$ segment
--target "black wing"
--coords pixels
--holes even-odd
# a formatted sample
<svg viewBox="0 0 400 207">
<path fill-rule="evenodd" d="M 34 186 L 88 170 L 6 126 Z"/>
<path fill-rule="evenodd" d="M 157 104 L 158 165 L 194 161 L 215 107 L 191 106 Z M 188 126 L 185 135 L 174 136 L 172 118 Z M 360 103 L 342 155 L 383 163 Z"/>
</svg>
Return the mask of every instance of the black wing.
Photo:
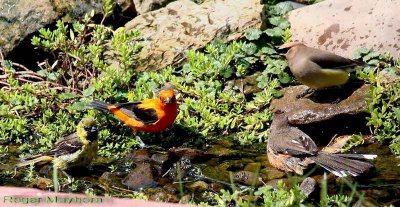
<svg viewBox="0 0 400 207">
<path fill-rule="evenodd" d="M 317 64 L 322 68 L 333 69 L 339 69 L 348 68 L 360 65 L 363 65 L 363 63 L 336 55 L 336 54 L 325 51 L 319 50 L 316 51 L 312 53 L 310 51 L 311 57 L 310 55 L 310 60 Z M 315 50 L 317 49 L 312 48 L 308 49 Z"/>
<path fill-rule="evenodd" d="M 317 154 L 318 150 L 317 146 L 311 138 L 305 133 L 298 129 L 293 127 L 290 127 L 285 130 L 282 130 L 276 133 L 270 135 L 272 143 L 270 143 L 273 150 L 281 154 L 298 155 L 313 155 Z"/>
<path fill-rule="evenodd" d="M 55 144 L 48 152 L 42 154 L 45 155 L 54 156 L 59 156 L 64 155 L 71 154 L 77 151 L 82 149 L 83 145 L 83 144 L 79 138 L 77 137 L 75 133 L 74 133 L 61 140 L 61 141 Z"/>
<path fill-rule="evenodd" d="M 137 106 L 142 103 L 140 102 L 127 102 L 129 103 L 124 103 L 116 104 L 115 106 L 120 109 L 120 110 L 126 114 L 142 122 L 147 125 L 150 124 L 154 123 L 158 121 L 158 117 L 155 109 L 142 109 Z"/>
</svg>

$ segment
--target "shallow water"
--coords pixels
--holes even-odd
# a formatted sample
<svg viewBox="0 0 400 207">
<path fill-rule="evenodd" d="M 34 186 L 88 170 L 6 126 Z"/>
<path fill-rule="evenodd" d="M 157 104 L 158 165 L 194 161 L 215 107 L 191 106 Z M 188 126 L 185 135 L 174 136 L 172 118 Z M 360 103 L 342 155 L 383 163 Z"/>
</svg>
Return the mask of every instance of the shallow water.
<svg viewBox="0 0 400 207">
<path fill-rule="evenodd" d="M 209 201 L 204 192 L 216 192 L 222 189 L 230 189 L 233 183 L 238 188 L 259 186 L 267 184 L 274 185 L 278 179 L 284 179 L 289 186 L 293 180 L 302 180 L 302 177 L 287 174 L 271 167 L 264 152 L 265 144 L 261 143 L 248 146 L 239 146 L 225 139 L 200 149 L 186 147 L 162 151 L 159 147 L 142 150 L 137 150 L 114 164 L 121 167 L 110 173 L 110 160 L 97 158 L 89 169 L 81 169 L 67 172 L 74 178 L 74 183 L 63 187 L 61 191 L 83 193 L 89 189 L 93 193 L 99 195 L 109 194 L 120 197 L 132 197 L 134 188 L 142 187 L 134 190 L 142 192 L 152 200 L 178 202 L 184 195 L 195 195 L 190 200 L 197 201 Z M 391 153 L 388 147 L 377 144 L 371 144 L 359 147 L 354 150 L 360 153 L 376 153 L 379 157 L 373 161 L 376 168 L 362 176 L 351 180 L 352 185 L 356 184 L 359 194 L 365 193 L 365 203 L 370 206 L 391 205 L 400 206 L 400 160 Z M 0 182 L 1 186 L 20 186 L 37 187 L 52 190 L 51 186 L 43 187 L 37 179 L 27 180 L 29 168 L 22 168 L 5 174 L 5 169 L 9 169 L 17 160 L 16 156 L 18 152 L 16 147 L 10 146 L 8 153 L 1 156 L 0 160 L 3 164 Z M 343 182 L 333 176 L 329 176 L 328 185 L 330 194 L 342 192 L 346 194 L 352 190 Z M 136 167 L 140 166 L 153 172 L 140 172 L 149 175 L 148 177 L 134 176 L 134 180 L 126 181 L 129 171 Z M 51 171 L 48 166 L 43 168 L 35 167 L 33 178 L 40 177 L 46 177 L 52 179 Z M 324 171 L 319 168 L 315 169 L 310 168 L 310 172 L 314 170 L 309 176 L 319 179 Z M 318 195 L 308 199 L 318 203 Z M 130 187 L 126 187 L 126 182 L 132 182 Z M 262 182 L 255 181 L 260 177 Z M 150 185 L 139 186 L 146 183 Z M 142 164 L 148 163 L 147 167 Z M 60 173 L 59 178 L 64 176 Z M 182 183 L 181 188 L 178 182 Z"/>
</svg>

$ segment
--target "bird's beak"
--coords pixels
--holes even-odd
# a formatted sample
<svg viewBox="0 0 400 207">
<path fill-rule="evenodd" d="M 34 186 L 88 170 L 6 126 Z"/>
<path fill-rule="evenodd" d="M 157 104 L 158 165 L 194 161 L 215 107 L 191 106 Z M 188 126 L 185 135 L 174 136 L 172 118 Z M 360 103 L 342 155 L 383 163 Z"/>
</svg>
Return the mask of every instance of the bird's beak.
<svg viewBox="0 0 400 207">
<path fill-rule="evenodd" d="M 172 102 L 172 98 L 168 97 L 166 97 L 163 102 L 166 104 L 171 104 Z"/>
</svg>

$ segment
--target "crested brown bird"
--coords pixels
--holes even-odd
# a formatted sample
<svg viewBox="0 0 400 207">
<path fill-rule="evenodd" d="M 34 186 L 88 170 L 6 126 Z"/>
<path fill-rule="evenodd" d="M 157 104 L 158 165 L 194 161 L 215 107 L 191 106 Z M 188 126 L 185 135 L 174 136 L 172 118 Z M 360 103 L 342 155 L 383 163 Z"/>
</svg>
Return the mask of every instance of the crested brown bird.
<svg viewBox="0 0 400 207">
<path fill-rule="evenodd" d="M 349 73 L 357 66 L 365 65 L 365 63 L 353 60 L 325 51 L 309 47 L 299 42 L 290 42 L 282 45 L 278 48 L 278 51 L 286 51 L 285 56 L 288 62 L 290 70 L 295 78 L 303 84 L 314 90 L 318 90 L 343 85 L 349 81 Z"/>
<path fill-rule="evenodd" d="M 313 140 L 309 136 L 299 129 L 290 125 L 289 126 L 287 115 L 283 112 L 277 111 L 271 125 L 267 149 L 268 159 L 273 166 L 281 170 L 292 172 L 302 175 L 304 170 L 307 168 L 309 164 L 315 163 L 330 172 L 339 177 L 350 176 L 357 176 L 367 171 L 374 166 L 370 163 L 361 159 L 374 159 L 377 155 L 367 154 L 330 154 L 319 150 Z"/>
</svg>

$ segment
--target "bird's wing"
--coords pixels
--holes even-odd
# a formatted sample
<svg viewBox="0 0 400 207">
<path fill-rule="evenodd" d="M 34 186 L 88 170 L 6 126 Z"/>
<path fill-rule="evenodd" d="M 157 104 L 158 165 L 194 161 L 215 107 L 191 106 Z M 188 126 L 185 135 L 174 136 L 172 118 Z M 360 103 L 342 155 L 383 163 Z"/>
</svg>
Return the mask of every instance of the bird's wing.
<svg viewBox="0 0 400 207">
<path fill-rule="evenodd" d="M 141 102 L 127 102 L 129 103 L 124 103 L 116 104 L 115 107 L 119 108 L 122 112 L 135 119 L 145 124 L 146 125 L 154 123 L 158 121 L 158 118 L 156 110 L 152 108 L 143 108 L 138 106 L 143 103 Z"/>
<path fill-rule="evenodd" d="M 82 149 L 83 144 L 81 140 L 77 137 L 75 133 L 71 135 L 70 135 L 54 145 L 48 152 L 41 154 L 43 155 L 54 156 L 59 156 L 69 154 L 71 154 L 77 151 Z"/>
<path fill-rule="evenodd" d="M 343 69 L 361 65 L 364 63 L 357 61 L 342 57 L 332 53 L 325 51 L 312 48 L 308 48 L 309 57 L 311 61 L 317 64 L 322 68 L 331 69 Z"/>
<path fill-rule="evenodd" d="M 275 141 L 273 140 L 271 148 L 278 153 L 284 154 L 295 155 L 315 155 L 318 151 L 318 149 L 316 145 L 312 139 L 306 134 L 297 128 L 291 127 L 287 130 L 282 131 L 272 136 L 275 136 Z"/>
</svg>

